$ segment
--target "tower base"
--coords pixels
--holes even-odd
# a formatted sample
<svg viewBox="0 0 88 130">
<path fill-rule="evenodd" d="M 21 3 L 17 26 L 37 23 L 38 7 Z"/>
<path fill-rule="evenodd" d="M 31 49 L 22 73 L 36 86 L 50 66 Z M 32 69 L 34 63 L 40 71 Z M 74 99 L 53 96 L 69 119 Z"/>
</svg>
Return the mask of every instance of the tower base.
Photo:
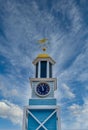
<svg viewBox="0 0 88 130">
<path fill-rule="evenodd" d="M 48 106 L 50 105 L 42 105 L 44 106 L 40 105 L 35 105 L 37 106 L 33 105 L 29 105 L 31 106 L 26 106 L 24 109 L 23 124 L 23 130 L 61 130 L 60 125 L 60 120 L 59 115 L 60 117 L 59 112 L 59 107 L 54 105 L 50 106 L 52 105 Z"/>
</svg>

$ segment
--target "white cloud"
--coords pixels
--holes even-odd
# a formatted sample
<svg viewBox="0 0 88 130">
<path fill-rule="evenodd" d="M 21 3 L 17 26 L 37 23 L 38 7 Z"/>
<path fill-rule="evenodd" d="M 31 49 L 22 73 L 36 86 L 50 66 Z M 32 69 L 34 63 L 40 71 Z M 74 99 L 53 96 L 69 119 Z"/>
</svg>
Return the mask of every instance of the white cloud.
<svg viewBox="0 0 88 130">
<path fill-rule="evenodd" d="M 75 94 L 71 91 L 70 87 L 68 86 L 64 83 L 62 85 L 63 96 L 70 99 L 71 98 L 75 98 Z"/>
<path fill-rule="evenodd" d="M 23 112 L 21 108 L 19 106 L 9 102 L 10 101 L 5 100 L 4 101 L 0 101 L 0 117 L 9 119 L 9 120 L 15 124 L 22 124 L 22 118 Z"/>
<path fill-rule="evenodd" d="M 68 109 L 71 113 L 71 115 L 69 116 L 74 117 L 74 121 L 72 122 L 71 123 L 70 127 L 74 129 L 76 129 L 81 130 L 82 128 L 82 130 L 87 129 L 88 129 L 88 98 L 86 98 L 88 97 L 84 98 L 84 104 L 82 105 L 74 104 L 68 107 Z"/>
</svg>

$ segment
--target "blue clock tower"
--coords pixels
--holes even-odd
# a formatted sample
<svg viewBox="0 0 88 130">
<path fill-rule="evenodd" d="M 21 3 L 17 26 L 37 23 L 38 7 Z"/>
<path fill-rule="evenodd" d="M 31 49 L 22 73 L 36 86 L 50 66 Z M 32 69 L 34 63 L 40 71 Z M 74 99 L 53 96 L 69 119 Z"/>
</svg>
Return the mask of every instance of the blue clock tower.
<svg viewBox="0 0 88 130">
<path fill-rule="evenodd" d="M 55 63 L 55 62 L 49 55 L 44 53 L 45 54 L 39 54 L 33 62 L 33 63 L 35 67 L 35 78 L 31 78 L 30 81 L 32 93 L 31 94 L 31 99 L 29 99 L 29 105 L 24 108 L 23 119 L 23 130 L 61 130 L 60 125 L 60 112 L 59 114 L 60 109 L 58 105 L 57 107 L 56 99 L 54 97 L 54 92 L 57 88 L 57 79 L 55 78 L 53 78 L 53 66 Z"/>
</svg>

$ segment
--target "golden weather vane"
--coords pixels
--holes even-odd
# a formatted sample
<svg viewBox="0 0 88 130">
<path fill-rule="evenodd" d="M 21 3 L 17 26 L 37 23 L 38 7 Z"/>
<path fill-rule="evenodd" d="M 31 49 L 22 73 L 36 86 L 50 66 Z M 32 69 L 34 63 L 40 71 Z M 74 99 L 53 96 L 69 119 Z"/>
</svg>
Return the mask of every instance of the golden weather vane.
<svg viewBox="0 0 88 130">
<path fill-rule="evenodd" d="M 38 43 L 40 43 L 42 50 L 45 52 L 47 48 L 46 43 L 48 40 L 49 39 L 44 38 L 39 40 L 38 39 Z"/>
</svg>

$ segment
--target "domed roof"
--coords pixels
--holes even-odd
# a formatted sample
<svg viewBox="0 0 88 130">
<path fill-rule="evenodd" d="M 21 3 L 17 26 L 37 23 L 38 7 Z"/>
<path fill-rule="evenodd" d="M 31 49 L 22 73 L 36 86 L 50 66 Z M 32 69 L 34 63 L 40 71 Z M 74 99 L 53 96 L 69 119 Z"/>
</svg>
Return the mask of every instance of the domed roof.
<svg viewBox="0 0 88 130">
<path fill-rule="evenodd" d="M 40 54 L 36 57 L 39 58 L 48 58 L 51 57 L 47 54 Z"/>
<path fill-rule="evenodd" d="M 38 62 L 42 60 L 43 62 L 43 58 L 45 62 L 45 60 L 51 62 L 53 64 L 55 64 L 55 62 L 48 54 L 42 53 L 44 54 L 39 54 L 33 62 L 34 65 Z"/>
</svg>

